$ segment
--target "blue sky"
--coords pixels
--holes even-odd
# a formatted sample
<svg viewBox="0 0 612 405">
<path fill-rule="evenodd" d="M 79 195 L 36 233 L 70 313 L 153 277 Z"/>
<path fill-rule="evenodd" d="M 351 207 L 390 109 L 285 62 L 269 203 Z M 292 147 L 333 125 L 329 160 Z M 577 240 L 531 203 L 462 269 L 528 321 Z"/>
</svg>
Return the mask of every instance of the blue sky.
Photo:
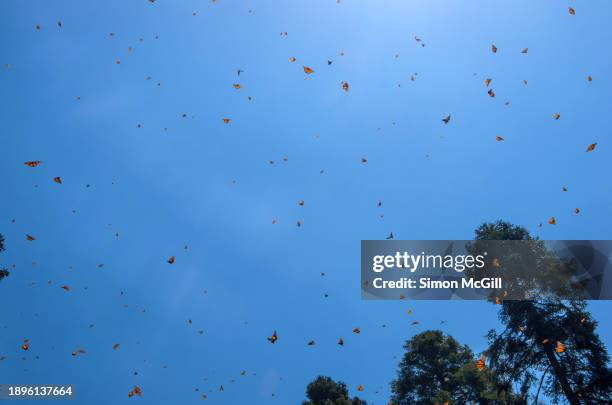
<svg viewBox="0 0 612 405">
<path fill-rule="evenodd" d="M 610 172 L 609 124 L 612 60 L 608 52 L 612 37 L 609 2 L 451 1 L 324 1 L 310 2 L 169 0 L 85 1 L 0 1 L 0 142 L 2 186 L 0 229 L 8 249 L 0 257 L 3 266 L 16 266 L 1 284 L 0 382 L 9 383 L 71 383 L 77 386 L 79 403 L 196 403 L 205 392 L 210 404 L 300 404 L 308 382 L 321 373 L 347 382 L 352 395 L 360 383 L 367 403 L 386 404 L 404 340 L 423 330 L 440 327 L 478 352 L 485 348 L 485 332 L 499 326 L 493 305 L 480 302 L 372 302 L 359 299 L 359 248 L 361 239 L 383 239 L 392 231 L 397 239 L 471 239 L 478 224 L 502 218 L 524 226 L 544 239 L 610 239 L 612 191 L 606 173 Z M 606 345 L 612 346 L 609 301 L 589 304 Z M 144 390 L 142 399 L 128 399 L 127 392 L 136 384 Z M 491 78 L 496 97 L 488 97 L 484 79 Z M 280 340 L 273 346 L 265 338 L 277 329 Z M 36 169 L 22 165 L 31 159 L 44 162 Z M 24 338 L 31 340 L 29 352 L 19 350 Z M 596 150 L 586 154 L 587 145 L 596 142 Z M 88 353 L 71 357 L 79 347 Z M 451 113 L 448 126 L 440 120 Z M 557 226 L 546 224 L 555 215 Z"/>
</svg>

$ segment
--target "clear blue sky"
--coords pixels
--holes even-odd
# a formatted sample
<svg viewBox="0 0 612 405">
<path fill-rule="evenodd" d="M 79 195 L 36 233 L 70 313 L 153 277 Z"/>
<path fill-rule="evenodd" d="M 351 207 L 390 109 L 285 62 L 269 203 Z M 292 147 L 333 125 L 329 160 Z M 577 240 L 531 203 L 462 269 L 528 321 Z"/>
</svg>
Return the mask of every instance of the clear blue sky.
<svg viewBox="0 0 612 405">
<path fill-rule="evenodd" d="M 392 231 L 397 239 L 471 239 L 478 224 L 502 218 L 525 226 L 544 239 L 610 239 L 612 194 L 610 182 L 611 5 L 608 1 L 380 1 L 331 0 L 311 2 L 174 0 L 86 1 L 4 0 L 0 2 L 0 174 L 0 232 L 6 236 L 7 251 L 0 256 L 2 266 L 16 266 L 0 286 L 0 383 L 75 383 L 81 403 L 196 403 L 207 392 L 209 404 L 300 404 L 308 382 L 321 373 L 347 382 L 352 395 L 361 383 L 368 403 L 386 404 L 403 342 L 423 329 L 440 327 L 478 352 L 485 348 L 485 332 L 499 326 L 493 305 L 481 302 L 368 302 L 359 300 L 359 240 L 384 238 Z M 591 303 L 603 341 L 612 349 L 611 302 Z M 134 383 L 143 389 L 143 399 L 127 399 Z M 273 346 L 265 338 L 277 329 L 280 340 Z M 489 77 L 496 97 L 488 97 L 484 79 Z M 38 168 L 25 167 L 23 161 L 42 160 Z M 28 338 L 32 348 L 24 353 L 19 346 Z M 307 77 L 301 66 L 310 66 L 315 72 Z M 595 141 L 599 145 L 591 154 L 584 151 Z M 79 347 L 88 353 L 71 357 Z M 448 126 L 440 120 L 451 113 Z M 546 224 L 555 215 L 557 226 Z"/>
</svg>

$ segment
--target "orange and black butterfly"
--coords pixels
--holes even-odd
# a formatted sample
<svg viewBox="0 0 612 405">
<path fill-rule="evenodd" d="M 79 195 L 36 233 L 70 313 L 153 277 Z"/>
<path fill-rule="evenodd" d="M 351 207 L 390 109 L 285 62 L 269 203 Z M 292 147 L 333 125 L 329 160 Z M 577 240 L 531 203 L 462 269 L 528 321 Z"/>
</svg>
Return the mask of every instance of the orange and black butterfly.
<svg viewBox="0 0 612 405">
<path fill-rule="evenodd" d="M 275 344 L 278 339 L 278 336 L 276 331 L 275 330 L 271 336 L 271 337 L 266 338 L 273 344 Z"/>
<path fill-rule="evenodd" d="M 171 256 L 168 260 L 167 262 L 170 264 L 174 264 L 175 261 L 175 257 L 173 256 Z"/>
<path fill-rule="evenodd" d="M 441 120 L 445 123 L 443 124 L 448 124 L 450 122 L 451 118 L 451 114 L 449 114 L 444 118 Z"/>
<path fill-rule="evenodd" d="M 589 152 L 590 152 L 594 151 L 597 145 L 597 143 L 593 143 L 589 145 L 586 151 Z"/>
<path fill-rule="evenodd" d="M 25 164 L 24 165 L 31 167 L 36 167 L 42 163 L 41 161 L 27 161 L 23 163 Z"/>
<path fill-rule="evenodd" d="M 304 73 L 309 74 L 315 73 L 314 72 L 314 70 L 309 67 L 305 66 L 303 66 Z"/>
<path fill-rule="evenodd" d="M 482 371 L 483 370 L 486 368 L 486 358 L 483 354 L 477 362 L 477 366 L 478 370 Z"/>
<path fill-rule="evenodd" d="M 565 350 L 565 346 L 562 342 L 558 341 L 557 343 L 556 352 L 559 353 L 563 353 Z"/>
</svg>

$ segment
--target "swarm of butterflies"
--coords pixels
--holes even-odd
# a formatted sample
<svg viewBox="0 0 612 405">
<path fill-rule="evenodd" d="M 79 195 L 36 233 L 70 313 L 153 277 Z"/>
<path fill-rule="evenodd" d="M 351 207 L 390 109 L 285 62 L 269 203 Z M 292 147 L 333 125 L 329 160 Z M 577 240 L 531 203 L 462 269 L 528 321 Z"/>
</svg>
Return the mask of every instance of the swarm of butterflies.
<svg viewBox="0 0 612 405">
<path fill-rule="evenodd" d="M 297 57 L 289 56 L 288 61 L 302 66 L 302 70 L 306 77 L 315 76 L 317 72 L 311 67 L 298 62 Z M 493 78 L 485 78 L 484 87 L 489 98 L 495 98 L 496 94 L 493 88 L 495 84 Z M 127 391 L 128 398 L 143 397 L 143 391 L 137 384 Z M 552 342 L 546 339 L 541 344 L 555 344 L 556 352 L 560 355 L 565 352 L 565 346 L 561 341 Z M 483 372 L 487 367 L 487 358 L 484 353 L 476 362 L 477 369 Z M 36 169 L 44 163 L 40 160 L 30 160 L 23 163 L 27 168 Z M 272 334 L 266 338 L 270 344 L 276 345 L 280 340 L 277 330 L 273 330 Z M 597 141 L 584 146 L 584 153 L 594 153 L 598 145 Z M 449 113 L 440 118 L 443 125 L 452 125 L 453 114 Z M 345 93 L 350 93 L 351 85 L 346 81 L 341 81 L 338 88 Z M 82 348 L 77 348 L 70 354 L 74 357 L 84 355 L 88 352 Z M 24 339 L 20 350 L 29 351 L 31 343 L 29 339 Z M 221 122 L 231 127 L 234 118 L 228 117 L 220 117 Z M 60 175 L 50 177 L 49 181 L 62 185 L 63 181 Z M 421 37 L 415 35 L 414 40 L 419 47 L 426 47 L 425 43 Z M 36 242 L 36 236 L 27 233 L 24 238 L 29 242 Z M 506 137 L 502 135 L 495 135 L 495 141 L 501 143 L 506 142 Z M 176 260 L 175 254 L 166 259 L 167 264 L 174 265 Z M 548 220 L 548 225 L 556 225 L 558 220 L 552 215 Z M 490 51 L 495 54 L 500 51 L 496 44 L 491 44 Z M 242 90 L 242 84 L 235 82 L 230 85 L 236 90 Z M 556 121 L 561 120 L 561 113 L 552 113 L 552 119 Z M 345 341 L 343 337 L 339 337 L 336 343 L 340 346 L 345 346 Z M 71 291 L 71 286 L 62 284 L 61 289 L 67 292 Z M 368 158 L 364 156 L 359 159 L 361 164 L 368 164 Z M 569 7 L 568 12 L 571 16 L 576 15 L 576 9 Z M 351 331 L 356 335 L 361 334 L 361 330 L 358 326 Z M 315 340 L 307 340 L 306 345 L 316 346 Z M 360 384 L 355 388 L 360 392 L 365 390 L 364 385 Z M 297 203 L 300 207 L 304 207 L 306 203 L 302 198 Z M 119 349 L 121 343 L 112 344 L 113 351 Z M 62 21 L 57 21 L 56 25 L 60 30 L 64 26 Z M 519 53 L 528 54 L 530 48 L 523 48 Z M 593 77 L 589 75 L 585 78 L 588 83 L 593 82 Z M 303 221 L 299 220 L 294 223 L 299 227 L 303 226 Z M 419 321 L 413 320 L 410 324 L 414 326 L 420 325 Z M 392 231 L 385 239 L 395 239 Z M 282 31 L 279 36 L 288 37 L 288 32 Z M 239 78 L 244 70 L 238 69 L 236 73 Z M 580 214 L 580 208 L 575 207 L 574 214 Z M 41 30 L 42 26 L 36 23 L 35 30 Z M 117 66 L 122 63 L 119 58 L 114 61 Z M 182 113 L 181 118 L 188 118 L 188 113 Z M 411 76 L 412 81 L 416 80 L 418 73 Z M 496 298 L 495 303 L 500 304 L 502 298 Z M 278 220 L 274 217 L 271 224 L 277 224 Z M 333 60 L 327 60 L 327 66 L 332 65 Z M 208 394 L 202 394 L 202 399 L 208 399 Z M 383 203 L 379 200 L 376 207 L 381 207 Z M 150 4 L 155 4 L 157 0 L 148 0 Z M 568 188 L 564 186 L 561 192 L 567 192 Z M 115 33 L 109 33 L 110 38 L 115 37 Z M 281 160 L 286 163 L 289 159 L 285 157 Z M 222 384 L 218 391 L 225 391 Z M 408 309 L 408 316 L 412 315 L 412 310 Z M 269 164 L 275 164 L 275 160 L 270 160 Z M 522 83 L 527 87 L 528 83 L 526 80 Z M 240 375 L 246 375 L 246 371 L 242 371 Z M 142 124 L 138 123 L 136 127 L 141 128 Z M 340 56 L 344 56 L 344 52 L 340 52 Z M 247 100 L 252 101 L 250 95 Z M 159 81 L 158 86 L 163 85 Z M 191 319 L 187 323 L 192 324 Z M 324 170 L 319 171 L 322 175 Z M 147 80 L 151 79 L 150 75 Z M 103 266 L 102 262 L 99 267 Z"/>
</svg>

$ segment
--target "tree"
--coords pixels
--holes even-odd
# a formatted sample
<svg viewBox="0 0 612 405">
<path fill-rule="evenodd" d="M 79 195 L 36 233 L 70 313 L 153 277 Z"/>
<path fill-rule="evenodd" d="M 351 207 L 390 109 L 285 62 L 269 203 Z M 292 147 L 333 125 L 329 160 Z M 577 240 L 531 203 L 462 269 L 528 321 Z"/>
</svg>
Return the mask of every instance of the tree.
<svg viewBox="0 0 612 405">
<path fill-rule="evenodd" d="M 391 403 L 395 405 L 422 405 L 463 404 L 472 402 L 482 404 L 520 404 L 524 402 L 510 392 L 510 387 L 501 385 L 492 371 L 487 369 L 478 370 L 472 350 L 466 345 L 462 345 L 451 336 L 445 336 L 440 330 L 430 330 L 417 335 L 406 342 L 404 347 L 406 351 L 402 360 L 399 365 L 398 376 L 391 385 L 393 393 Z"/>
<path fill-rule="evenodd" d="M 9 275 L 9 274 L 8 270 L 0 268 L 0 280 L 1 280 Z M 5 250 L 4 243 L 4 238 L 1 233 L 0 236 L 0 253 Z"/>
<path fill-rule="evenodd" d="M 500 304 L 499 318 L 506 329 L 500 333 L 491 330 L 488 335 L 489 345 L 487 353 L 490 358 L 490 365 L 499 377 L 510 384 L 519 384 L 523 393 L 531 390 L 536 404 L 541 388 L 556 404 L 563 398 L 573 405 L 597 403 L 604 403 L 612 397 L 612 370 L 608 367 L 609 358 L 605 347 L 595 331 L 597 323 L 586 309 L 586 302 L 579 298 L 561 299 L 553 295 L 542 293 L 539 299 L 513 301 L 504 299 Z M 476 240 L 521 240 L 536 241 L 525 228 L 513 225 L 507 222 L 498 221 L 494 223 L 485 223 L 476 230 Z M 535 382 L 538 386 L 537 391 L 533 393 Z"/>
<path fill-rule="evenodd" d="M 306 392 L 308 400 L 303 402 L 302 405 L 367 405 L 366 402 L 356 397 L 350 399 L 349 397 L 348 390 L 345 383 L 335 381 L 329 377 L 325 376 L 318 376 L 315 380 L 308 384 Z"/>
</svg>

